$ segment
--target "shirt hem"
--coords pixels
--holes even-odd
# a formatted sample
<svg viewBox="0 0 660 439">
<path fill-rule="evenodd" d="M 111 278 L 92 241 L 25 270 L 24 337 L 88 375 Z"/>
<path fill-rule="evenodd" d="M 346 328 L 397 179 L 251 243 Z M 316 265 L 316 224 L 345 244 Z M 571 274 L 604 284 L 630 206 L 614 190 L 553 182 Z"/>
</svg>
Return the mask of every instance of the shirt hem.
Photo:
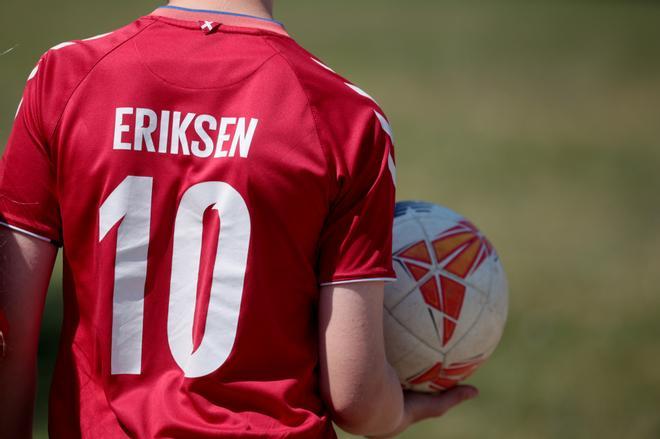
<svg viewBox="0 0 660 439">
<path fill-rule="evenodd" d="M 10 224 L 2 221 L 0 221 L 0 225 L 10 229 L 11 230 L 19 232 L 23 234 L 40 240 L 48 243 L 55 244 L 55 242 L 51 239 L 33 232 L 24 229 Z"/>
<path fill-rule="evenodd" d="M 362 277 L 360 278 L 332 281 L 320 283 L 320 286 L 340 285 L 345 284 L 367 282 L 373 282 L 377 281 L 390 282 L 394 282 L 398 279 L 394 277 L 380 277 L 366 278 Z"/>
</svg>

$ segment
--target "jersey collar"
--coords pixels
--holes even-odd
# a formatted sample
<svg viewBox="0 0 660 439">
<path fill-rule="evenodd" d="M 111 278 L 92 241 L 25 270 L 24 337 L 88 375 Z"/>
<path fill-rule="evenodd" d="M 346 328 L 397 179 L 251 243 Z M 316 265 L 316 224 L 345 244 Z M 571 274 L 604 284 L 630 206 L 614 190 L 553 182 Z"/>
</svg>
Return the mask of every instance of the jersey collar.
<svg viewBox="0 0 660 439">
<path fill-rule="evenodd" d="M 219 23 L 223 25 L 241 27 L 261 29 L 288 36 L 283 24 L 277 20 L 236 13 L 213 10 L 208 10 L 194 9 L 168 5 L 157 8 L 151 15 L 187 21 L 207 21 Z"/>
</svg>

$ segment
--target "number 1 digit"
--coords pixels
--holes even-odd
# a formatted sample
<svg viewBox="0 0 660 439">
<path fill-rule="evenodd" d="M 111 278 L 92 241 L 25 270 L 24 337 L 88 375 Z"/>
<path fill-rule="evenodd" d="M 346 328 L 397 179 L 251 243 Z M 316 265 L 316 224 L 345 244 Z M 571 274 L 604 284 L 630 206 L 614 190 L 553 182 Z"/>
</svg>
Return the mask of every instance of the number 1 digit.
<svg viewBox="0 0 660 439">
<path fill-rule="evenodd" d="M 152 190 L 152 177 L 144 177 L 128 176 L 111 194 L 100 207 L 100 240 L 102 241 L 113 227 L 121 221 L 117 233 L 113 299 L 111 366 L 111 374 L 141 374 L 142 339 L 144 306 L 144 293 L 147 269 L 147 258 L 149 242 Z"/>
</svg>

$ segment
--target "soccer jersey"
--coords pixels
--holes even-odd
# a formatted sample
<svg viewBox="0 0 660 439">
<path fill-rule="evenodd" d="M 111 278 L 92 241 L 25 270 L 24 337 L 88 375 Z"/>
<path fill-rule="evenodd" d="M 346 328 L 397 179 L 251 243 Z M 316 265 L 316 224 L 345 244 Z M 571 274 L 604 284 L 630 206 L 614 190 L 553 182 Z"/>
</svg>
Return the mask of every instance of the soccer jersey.
<svg viewBox="0 0 660 439">
<path fill-rule="evenodd" d="M 335 437 L 331 421 L 319 394 L 317 308 L 320 284 L 392 279 L 391 240 L 395 185 L 391 129 L 375 101 L 297 45 L 278 22 L 252 17 L 166 7 L 108 35 L 60 44 L 47 52 L 31 72 L 0 167 L 0 224 L 64 247 L 64 314 L 61 345 L 51 390 L 49 426 L 51 438 L 90 438 Z"/>
</svg>

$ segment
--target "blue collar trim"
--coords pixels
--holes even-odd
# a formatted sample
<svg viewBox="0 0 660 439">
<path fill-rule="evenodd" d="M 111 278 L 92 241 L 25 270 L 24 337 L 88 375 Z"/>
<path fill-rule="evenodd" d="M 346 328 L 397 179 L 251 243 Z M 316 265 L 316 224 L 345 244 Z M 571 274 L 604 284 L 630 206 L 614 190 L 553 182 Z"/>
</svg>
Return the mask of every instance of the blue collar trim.
<svg viewBox="0 0 660 439">
<path fill-rule="evenodd" d="M 187 12 L 208 13 L 213 14 L 233 16 L 254 19 L 274 23 L 284 27 L 284 24 L 278 20 L 260 17 L 253 16 L 245 14 L 213 10 L 209 10 L 188 8 L 168 5 L 159 7 L 158 9 L 171 9 L 183 11 Z"/>
</svg>

